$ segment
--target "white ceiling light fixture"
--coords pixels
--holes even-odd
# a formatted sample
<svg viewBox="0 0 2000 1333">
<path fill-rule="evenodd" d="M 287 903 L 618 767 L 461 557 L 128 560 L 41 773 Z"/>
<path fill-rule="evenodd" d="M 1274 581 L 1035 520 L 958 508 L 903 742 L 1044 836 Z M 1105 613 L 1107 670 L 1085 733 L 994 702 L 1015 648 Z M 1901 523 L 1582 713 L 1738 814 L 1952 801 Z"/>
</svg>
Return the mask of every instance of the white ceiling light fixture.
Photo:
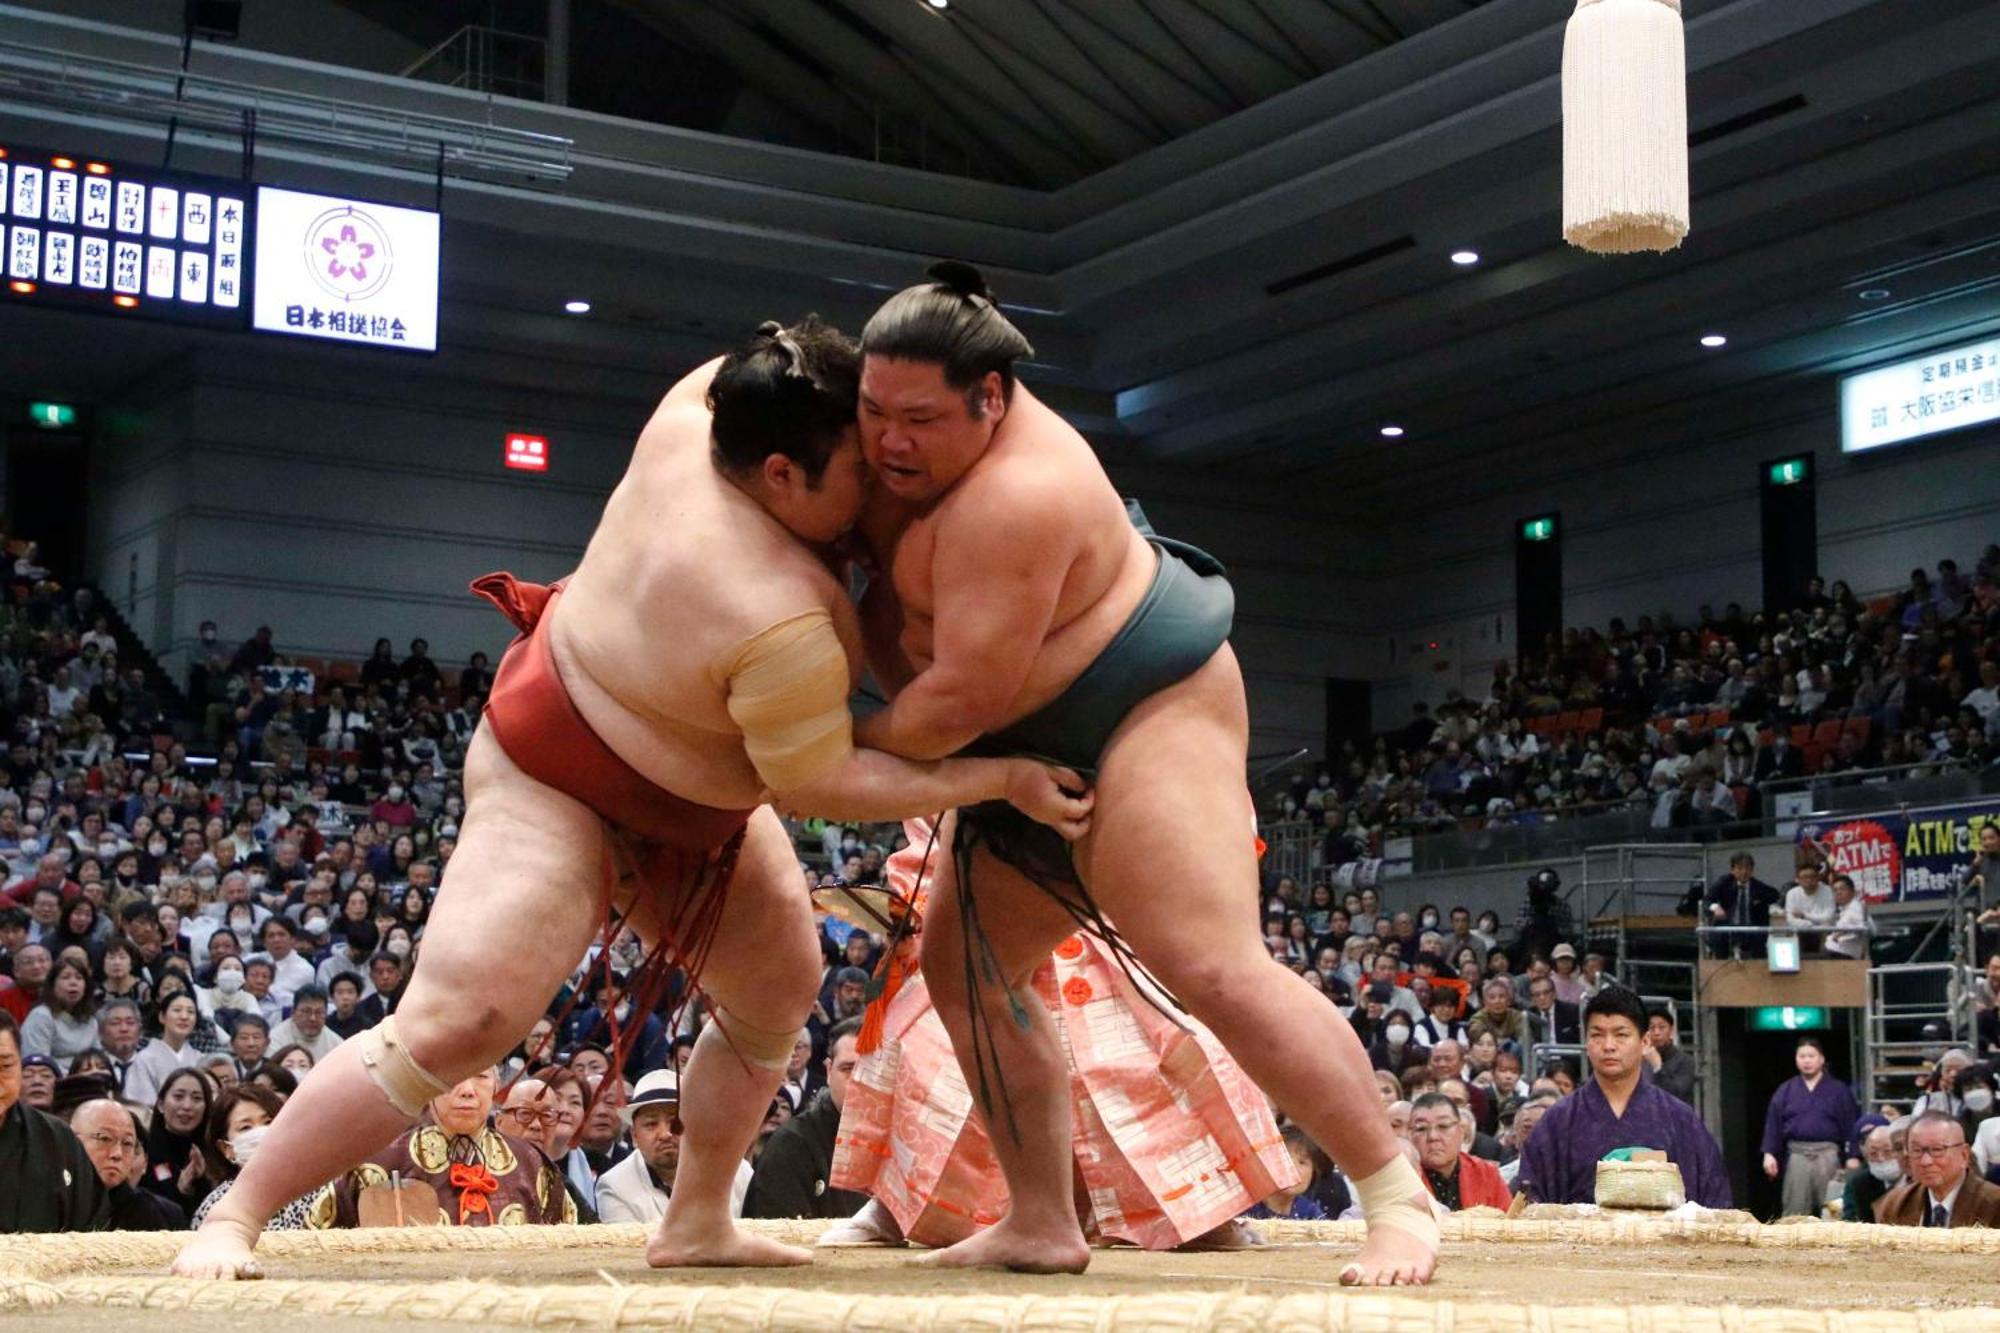
<svg viewBox="0 0 2000 1333">
<path fill-rule="evenodd" d="M 590 301 L 574 299 L 566 302 L 564 308 L 566 312 L 575 315 L 588 314 L 592 308 Z"/>
<path fill-rule="evenodd" d="M 1383 437 L 1393 439 L 1400 438 L 1405 435 L 1405 428 L 1399 425 L 1390 424 L 1382 426 L 1379 432 Z"/>
<path fill-rule="evenodd" d="M 927 0 L 927 2 L 932 9 L 942 11 L 948 7 L 949 0 Z"/>
<path fill-rule="evenodd" d="M 1462 267 L 1468 267 L 1476 265 L 1480 262 L 1481 257 L 1478 252 L 1468 249 L 1461 249 L 1452 253 L 1450 257 L 1453 264 Z"/>
<path fill-rule="evenodd" d="M 1701 337 L 1700 342 L 1703 347 L 1711 349 L 1718 349 L 1727 345 L 1729 339 L 1724 335 L 1717 333 L 1712 333 Z"/>
<path fill-rule="evenodd" d="M 1893 294 L 1889 289 L 1879 287 L 1861 290 L 1857 295 L 1860 301 L 1872 303 L 1888 300 Z"/>
</svg>

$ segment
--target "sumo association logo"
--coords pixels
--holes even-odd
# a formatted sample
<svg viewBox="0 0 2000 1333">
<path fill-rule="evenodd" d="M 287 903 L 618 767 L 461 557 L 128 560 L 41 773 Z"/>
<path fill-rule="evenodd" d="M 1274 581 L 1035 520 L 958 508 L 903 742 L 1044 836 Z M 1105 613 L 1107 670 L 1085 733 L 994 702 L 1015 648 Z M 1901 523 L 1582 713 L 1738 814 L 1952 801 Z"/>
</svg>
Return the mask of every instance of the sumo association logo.
<svg viewBox="0 0 2000 1333">
<path fill-rule="evenodd" d="M 346 302 L 362 301 L 380 292 L 388 282 L 395 262 L 388 228 L 367 212 L 350 204 L 325 211 L 312 221 L 304 233 L 304 263 L 316 282 L 331 297 Z"/>
</svg>

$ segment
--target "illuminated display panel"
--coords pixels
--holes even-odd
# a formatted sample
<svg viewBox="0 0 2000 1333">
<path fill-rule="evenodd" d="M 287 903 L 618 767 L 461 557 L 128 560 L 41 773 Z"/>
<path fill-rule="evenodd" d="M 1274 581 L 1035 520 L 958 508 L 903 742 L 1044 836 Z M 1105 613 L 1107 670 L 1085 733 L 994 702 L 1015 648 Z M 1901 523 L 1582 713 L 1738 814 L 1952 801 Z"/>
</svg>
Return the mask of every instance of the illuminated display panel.
<svg viewBox="0 0 2000 1333">
<path fill-rule="evenodd" d="M 261 331 L 397 350 L 435 352 L 437 345 L 440 235 L 437 212 L 266 186 L 258 189 L 258 256 L 255 274 L 254 328 Z"/>
<path fill-rule="evenodd" d="M 251 193 L 242 181 L 146 168 L 77 154 L 0 144 L 0 267 L 5 269 L 0 301 L 53 305 L 230 328 L 247 325 L 253 235 Z"/>
</svg>

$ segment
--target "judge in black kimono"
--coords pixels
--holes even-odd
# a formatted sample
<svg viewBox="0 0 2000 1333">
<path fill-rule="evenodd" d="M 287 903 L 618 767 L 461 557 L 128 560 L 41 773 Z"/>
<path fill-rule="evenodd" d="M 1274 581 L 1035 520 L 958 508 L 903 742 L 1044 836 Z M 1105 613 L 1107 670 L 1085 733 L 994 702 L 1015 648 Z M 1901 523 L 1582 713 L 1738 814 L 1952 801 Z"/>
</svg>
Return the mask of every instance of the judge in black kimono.
<svg viewBox="0 0 2000 1333">
<path fill-rule="evenodd" d="M 503 1134 L 490 1123 L 497 1081 L 493 1070 L 466 1079 L 430 1103 L 425 1120 L 369 1160 L 332 1182 L 313 1204 L 307 1224 L 316 1229 L 434 1225 L 504 1226 L 576 1222 L 577 1216 L 559 1173 L 533 1145 Z"/>
<path fill-rule="evenodd" d="M 0 1233 L 43 1233 L 105 1229 L 109 1220 L 109 1196 L 80 1140 L 64 1122 L 20 1102 L 22 1055 L 18 1028 L 12 1015 L 0 1009 Z"/>
</svg>

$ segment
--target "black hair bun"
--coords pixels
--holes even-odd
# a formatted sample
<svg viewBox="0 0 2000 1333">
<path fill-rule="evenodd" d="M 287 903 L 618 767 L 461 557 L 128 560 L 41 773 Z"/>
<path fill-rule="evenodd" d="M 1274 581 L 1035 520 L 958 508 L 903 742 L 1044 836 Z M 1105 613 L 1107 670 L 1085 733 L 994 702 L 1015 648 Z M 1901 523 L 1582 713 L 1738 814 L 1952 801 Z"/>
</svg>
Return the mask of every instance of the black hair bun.
<svg viewBox="0 0 2000 1333">
<path fill-rule="evenodd" d="M 983 276 L 976 267 L 963 261 L 945 260 L 932 265 L 926 272 L 929 276 L 958 295 L 988 300 L 992 299 Z"/>
<path fill-rule="evenodd" d="M 784 327 L 778 320 L 766 320 L 758 326 L 755 332 L 757 336 L 765 338 L 775 339 L 784 333 Z"/>
</svg>

